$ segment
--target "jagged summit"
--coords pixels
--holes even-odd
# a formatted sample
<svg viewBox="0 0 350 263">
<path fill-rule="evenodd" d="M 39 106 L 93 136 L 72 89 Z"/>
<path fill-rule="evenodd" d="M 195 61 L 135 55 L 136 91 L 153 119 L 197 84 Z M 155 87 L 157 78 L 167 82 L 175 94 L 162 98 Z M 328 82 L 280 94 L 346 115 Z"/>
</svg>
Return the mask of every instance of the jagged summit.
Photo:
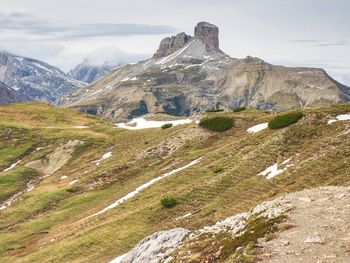
<svg viewBox="0 0 350 263">
<path fill-rule="evenodd" d="M 313 105 L 328 104 L 350 101 L 350 89 L 332 79 L 324 70 L 315 68 L 294 68 L 272 65 L 258 58 L 235 59 L 228 56 L 219 48 L 219 28 L 207 22 L 201 22 L 196 25 L 193 37 L 184 33 L 163 39 L 155 55 L 150 59 L 127 65 L 117 68 L 85 89 L 78 90 L 62 100 L 62 104 L 82 111 L 102 115 L 113 120 L 121 120 L 133 118 L 149 113 L 165 112 L 171 115 L 182 116 L 190 116 L 211 109 L 221 109 L 228 110 L 242 106 L 267 110 L 281 111 Z"/>
<path fill-rule="evenodd" d="M 209 46 L 211 46 L 218 49 L 219 47 L 219 28 L 216 26 L 207 22 L 199 22 L 195 28 L 194 34 L 196 39 L 200 39 L 206 44 Z"/>
<path fill-rule="evenodd" d="M 204 44 L 207 50 L 213 49 L 222 52 L 219 48 L 219 28 L 216 26 L 207 22 L 201 22 L 196 25 L 194 32 L 194 37 L 183 32 L 178 34 L 174 36 L 164 38 L 160 43 L 160 45 L 158 49 L 152 58 L 159 58 L 167 56 L 183 48 L 195 40 L 199 40 L 200 44 Z"/>
</svg>

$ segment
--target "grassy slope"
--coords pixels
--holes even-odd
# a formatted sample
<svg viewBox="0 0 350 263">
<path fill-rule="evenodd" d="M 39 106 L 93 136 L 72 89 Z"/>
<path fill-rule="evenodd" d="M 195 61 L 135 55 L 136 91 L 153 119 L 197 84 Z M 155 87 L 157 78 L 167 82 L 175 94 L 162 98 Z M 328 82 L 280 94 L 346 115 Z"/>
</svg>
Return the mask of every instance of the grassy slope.
<svg viewBox="0 0 350 263">
<path fill-rule="evenodd" d="M 207 116 L 235 116 L 235 129 L 222 133 L 214 133 L 205 140 L 189 142 L 165 160 L 155 159 L 137 160 L 136 155 L 148 148 L 158 144 L 170 135 L 195 126 L 195 124 L 175 127 L 166 130 L 158 129 L 131 131 L 115 129 L 112 124 L 99 118 L 64 109 L 57 109 L 44 104 L 32 104 L 0 106 L 1 142 L 0 167 L 4 168 L 19 158 L 24 158 L 23 163 L 45 156 L 49 149 L 33 153 L 34 147 L 50 145 L 54 146 L 70 139 L 78 139 L 86 143 L 76 150 L 68 164 L 51 176 L 40 182 L 38 187 L 24 196 L 23 200 L 0 212 L 0 262 L 105 262 L 129 249 L 145 236 L 157 231 L 179 226 L 192 229 L 211 224 L 226 217 L 251 208 L 262 201 L 283 193 L 321 185 L 349 184 L 350 157 L 349 122 L 338 122 L 331 125 L 325 125 L 330 116 L 350 111 L 350 105 L 345 105 L 305 110 L 306 115 L 299 123 L 280 130 L 264 130 L 255 134 L 247 134 L 246 129 L 253 125 L 267 121 L 272 118 L 272 114 L 254 110 L 248 110 L 237 113 L 208 113 Z M 155 184 L 134 198 L 100 216 L 78 222 L 82 218 L 93 214 L 148 180 L 165 172 L 183 165 L 200 156 L 204 156 L 200 163 Z M 8 195 L 22 187 L 26 175 L 35 173 L 20 166 L 9 173 L 0 174 L 0 189 L 5 188 Z M 291 157 L 294 166 L 272 180 L 267 180 L 257 174 L 277 161 L 281 162 Z M 159 201 L 165 195 L 173 195 L 180 201 L 173 209 L 163 209 Z M 113 157 L 103 162 L 98 167 L 90 162 L 113 150 Z M 193 216 L 184 220 L 174 219 L 192 211 Z M 68 181 L 77 178 L 81 179 L 75 186 L 69 186 Z M 89 129 L 73 129 L 78 125 L 88 125 Z M 222 172 L 214 173 L 213 169 L 218 167 L 223 168 Z M 66 182 L 59 179 L 62 175 L 70 177 Z"/>
</svg>

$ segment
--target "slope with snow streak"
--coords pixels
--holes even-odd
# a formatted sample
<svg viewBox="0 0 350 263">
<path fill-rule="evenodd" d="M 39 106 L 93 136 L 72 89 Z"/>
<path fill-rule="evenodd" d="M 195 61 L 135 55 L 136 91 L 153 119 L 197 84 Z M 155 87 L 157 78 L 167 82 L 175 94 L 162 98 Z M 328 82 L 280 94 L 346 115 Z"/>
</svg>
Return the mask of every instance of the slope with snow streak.
<svg viewBox="0 0 350 263">
<path fill-rule="evenodd" d="M 173 170 L 169 172 L 155 178 L 143 184 L 138 187 L 133 191 L 115 201 L 115 202 L 96 213 L 87 217 L 83 219 L 82 220 L 90 218 L 101 214 L 107 211 L 116 207 L 129 199 L 133 198 L 135 196 L 145 189 L 157 182 L 169 176 L 181 171 L 194 165 L 198 163 L 203 157 L 201 157 L 197 159 L 184 166 L 181 167 Z"/>
<path fill-rule="evenodd" d="M 278 175 L 282 173 L 287 170 L 287 168 L 291 166 L 292 165 L 285 165 L 290 162 L 291 158 L 290 158 L 280 163 L 281 164 L 276 163 L 273 165 L 265 169 L 265 170 L 258 174 L 259 175 L 265 176 L 267 180 L 268 179 L 269 180 Z M 279 170 L 278 166 L 285 166 L 284 168 L 280 169 Z"/>
<path fill-rule="evenodd" d="M 248 133 L 256 133 L 267 128 L 268 128 L 268 123 L 264 123 L 260 124 L 253 126 L 248 129 L 247 130 Z"/>
<path fill-rule="evenodd" d="M 101 162 L 102 161 L 111 157 L 112 157 L 113 153 L 112 152 L 108 152 L 104 154 L 103 155 L 101 158 L 101 159 L 94 161 L 91 163 L 96 163 L 96 166 L 99 166 Z"/>
<path fill-rule="evenodd" d="M 135 118 L 131 121 L 128 123 L 118 123 L 115 125 L 119 128 L 121 128 L 131 130 L 136 130 L 152 128 L 159 128 L 166 124 L 171 124 L 174 126 L 185 124 L 189 124 L 193 122 L 192 121 L 191 119 L 185 119 L 170 121 L 157 121 L 147 120 L 141 117 L 139 118 Z"/>
<path fill-rule="evenodd" d="M 328 124 L 331 124 L 338 121 L 345 121 L 350 120 L 350 113 L 348 114 L 344 114 L 336 116 L 335 119 L 332 119 L 328 121 Z"/>
</svg>

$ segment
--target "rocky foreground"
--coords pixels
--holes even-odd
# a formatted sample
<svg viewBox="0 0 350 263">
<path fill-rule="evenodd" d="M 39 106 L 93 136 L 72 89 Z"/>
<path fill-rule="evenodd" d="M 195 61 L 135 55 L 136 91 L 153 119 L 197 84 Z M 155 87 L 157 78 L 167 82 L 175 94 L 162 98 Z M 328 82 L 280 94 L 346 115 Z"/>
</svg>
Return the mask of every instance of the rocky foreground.
<svg viewBox="0 0 350 263">
<path fill-rule="evenodd" d="M 249 212 L 230 217 L 211 226 L 192 232 L 183 228 L 178 228 L 156 233 L 144 239 L 129 252 L 112 261 L 114 263 L 118 262 L 123 263 L 131 262 L 135 263 L 148 262 L 154 263 L 161 262 L 248 262 L 254 261 L 269 262 L 348 262 L 350 254 L 350 187 L 322 187 L 289 194 L 270 201 L 264 202 Z"/>
</svg>

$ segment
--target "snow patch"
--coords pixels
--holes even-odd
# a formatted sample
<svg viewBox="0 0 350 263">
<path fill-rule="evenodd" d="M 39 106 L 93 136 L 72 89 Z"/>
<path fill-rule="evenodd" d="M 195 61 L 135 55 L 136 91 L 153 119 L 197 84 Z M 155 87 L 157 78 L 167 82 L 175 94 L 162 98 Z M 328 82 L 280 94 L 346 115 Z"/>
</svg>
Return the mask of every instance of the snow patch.
<svg viewBox="0 0 350 263">
<path fill-rule="evenodd" d="M 73 128 L 78 129 L 85 129 L 90 127 L 87 126 L 73 126 Z"/>
<path fill-rule="evenodd" d="M 128 200 L 132 198 L 138 194 L 143 190 L 149 187 L 159 181 L 167 177 L 186 169 L 198 163 L 202 158 L 203 157 L 201 157 L 197 159 L 184 166 L 180 167 L 162 175 L 152 179 L 149 181 L 143 184 L 138 187 L 133 191 L 120 198 L 110 205 L 106 207 L 98 212 L 85 218 L 85 219 L 93 217 L 101 214 L 106 212 L 107 211 L 116 207 Z"/>
<path fill-rule="evenodd" d="M 288 167 L 290 167 L 290 165 L 285 165 L 290 162 L 291 158 L 288 159 L 279 164 L 275 163 L 275 164 L 271 166 L 266 168 L 265 170 L 258 174 L 259 175 L 266 177 L 267 180 L 271 179 L 276 176 L 282 173 L 287 170 Z M 279 170 L 278 166 L 285 166 L 284 168 L 280 169 Z"/>
<path fill-rule="evenodd" d="M 139 118 L 135 118 L 131 121 L 128 123 L 118 123 L 115 125 L 119 128 L 121 128 L 131 130 L 137 130 L 151 128 L 159 128 L 163 126 L 165 124 L 171 124 L 174 126 L 192 123 L 192 119 L 185 119 L 170 121 L 157 121 L 147 120 L 141 117 Z"/>
<path fill-rule="evenodd" d="M 69 186 L 73 185 L 78 182 L 79 182 L 79 179 L 78 179 L 71 181 L 69 184 Z"/>
<path fill-rule="evenodd" d="M 339 115 L 334 118 L 336 119 L 332 119 L 328 121 L 328 124 L 331 124 L 338 121 L 346 121 L 350 120 L 350 114 L 341 114 L 343 115 Z"/>
<path fill-rule="evenodd" d="M 60 180 L 64 180 L 68 178 L 68 176 L 61 176 Z"/>
<path fill-rule="evenodd" d="M 104 154 L 103 155 L 99 160 L 92 161 L 94 162 L 91 163 L 96 163 L 97 166 L 100 165 L 100 162 L 111 157 L 112 157 L 113 153 L 112 152 L 108 152 Z"/>
<path fill-rule="evenodd" d="M 18 160 L 18 161 L 12 164 L 7 168 L 2 171 L 5 172 L 6 172 L 16 167 L 21 161 L 22 160 Z"/>
<path fill-rule="evenodd" d="M 268 123 L 264 123 L 260 124 L 253 126 L 248 129 L 247 130 L 248 133 L 256 133 L 267 128 L 268 128 Z"/>
<path fill-rule="evenodd" d="M 189 217 L 192 216 L 192 213 L 188 213 L 175 219 L 176 221 L 184 219 Z"/>
</svg>

